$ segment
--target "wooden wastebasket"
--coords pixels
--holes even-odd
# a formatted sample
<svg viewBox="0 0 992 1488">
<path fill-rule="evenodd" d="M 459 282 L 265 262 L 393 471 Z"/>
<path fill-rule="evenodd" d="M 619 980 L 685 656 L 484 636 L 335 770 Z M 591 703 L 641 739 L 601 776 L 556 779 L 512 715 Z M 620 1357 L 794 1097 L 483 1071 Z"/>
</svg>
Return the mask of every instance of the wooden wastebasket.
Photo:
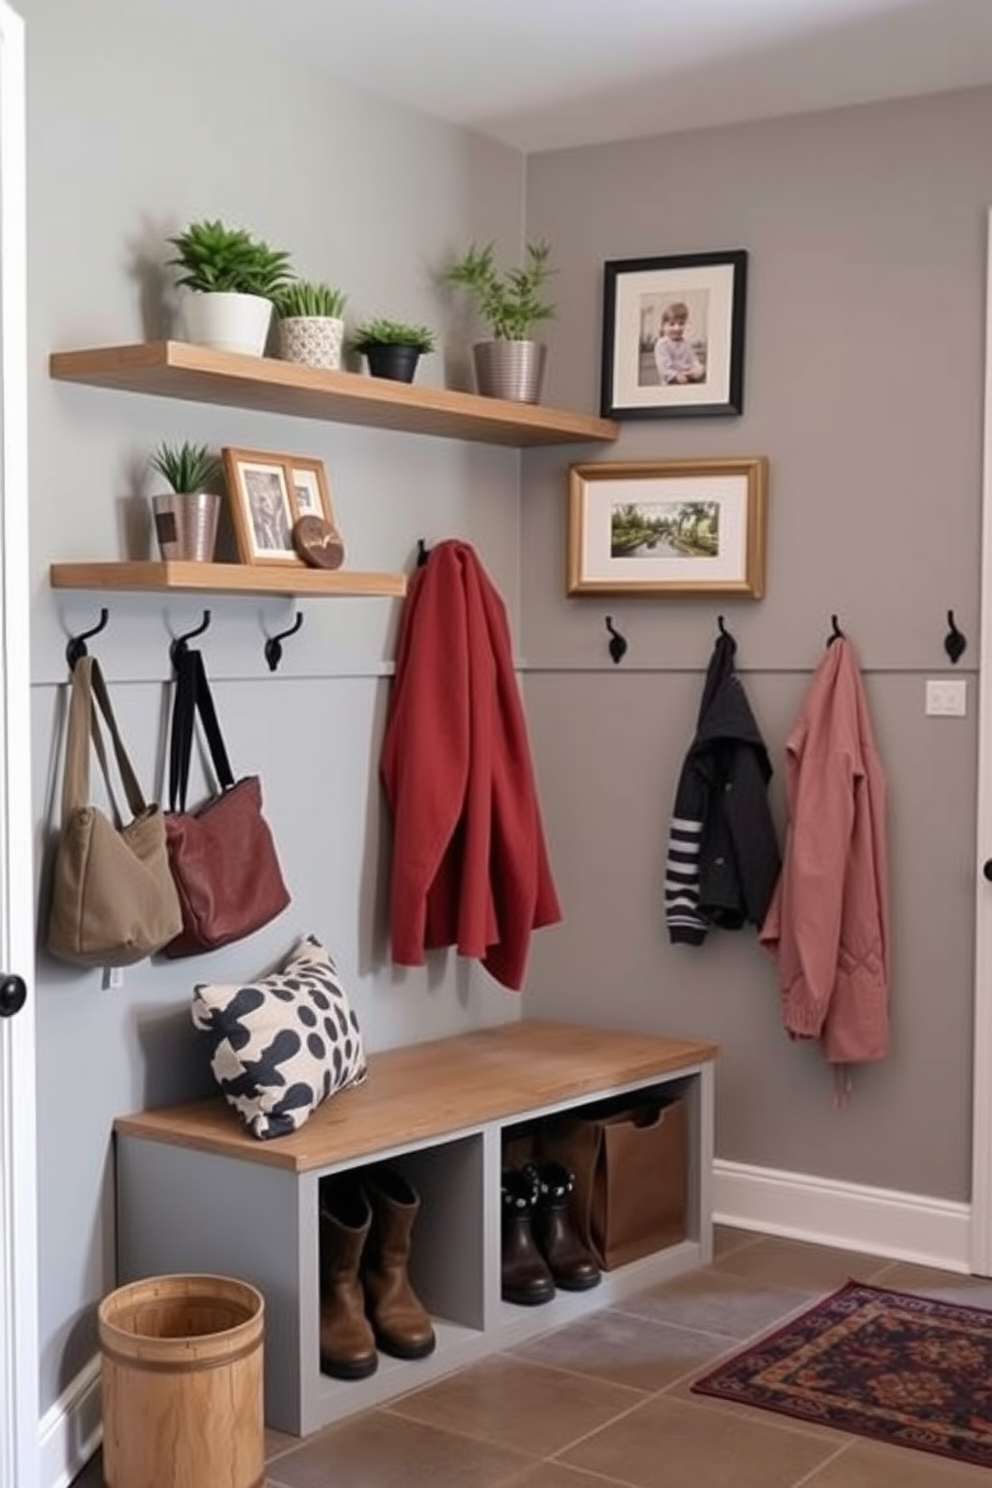
<svg viewBox="0 0 992 1488">
<path fill-rule="evenodd" d="M 263 1356 L 264 1298 L 254 1287 L 238 1280 L 208 1275 L 175 1275 L 150 1278 L 121 1287 L 102 1300 L 97 1312 L 102 1365 L 103 1473 L 108 1488 L 262 1488 L 264 1477 Z"/>
</svg>

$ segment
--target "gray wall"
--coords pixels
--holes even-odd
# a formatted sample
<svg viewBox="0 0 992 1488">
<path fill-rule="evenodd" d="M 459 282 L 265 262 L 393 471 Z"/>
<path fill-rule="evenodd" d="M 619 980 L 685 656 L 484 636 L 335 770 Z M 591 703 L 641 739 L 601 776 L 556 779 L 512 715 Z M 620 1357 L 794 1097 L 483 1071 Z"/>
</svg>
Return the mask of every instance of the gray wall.
<svg viewBox="0 0 992 1488">
<path fill-rule="evenodd" d="M 765 453 L 770 462 L 767 592 L 762 601 L 564 597 L 566 457 L 546 450 L 526 456 L 522 524 L 523 646 L 528 707 L 567 932 L 540 939 L 533 959 L 527 1012 L 711 1037 L 719 1041 L 717 1150 L 719 1158 L 963 1201 L 969 1196 L 977 665 L 986 211 L 992 200 L 992 90 L 535 156 L 528 161 L 527 233 L 552 239 L 561 267 L 550 401 L 597 407 L 602 261 L 737 247 L 750 250 L 745 412 L 741 418 L 629 422 L 600 461 Z M 830 1076 L 814 1047 L 789 1043 L 781 1029 L 773 968 L 750 932 L 714 934 L 703 949 L 668 946 L 660 894 L 669 813 L 720 611 L 737 637 L 745 684 L 776 761 L 836 612 L 859 653 L 889 784 L 893 919 L 891 1058 L 858 1071 L 849 1109 L 832 1110 Z M 957 672 L 969 678 L 969 717 L 961 720 L 924 717 L 924 677 L 948 674 L 943 644 L 948 607 L 972 642 Z M 630 640 L 628 658 L 616 669 L 607 654 L 606 612 Z M 773 797 L 782 821 L 781 773 Z"/>
<path fill-rule="evenodd" d="M 24 0 L 29 54 L 30 415 L 33 714 L 40 918 L 45 917 L 47 848 L 55 821 L 53 753 L 64 707 L 65 635 L 96 620 L 102 596 L 49 591 L 49 561 L 146 555 L 149 543 L 147 454 L 160 440 L 185 438 L 323 457 L 352 568 L 409 568 L 418 537 L 464 536 L 473 542 L 517 617 L 519 457 L 516 452 L 116 394 L 52 383 L 46 375 L 49 350 L 139 340 L 170 325 L 175 303 L 165 291 L 166 236 L 197 216 L 223 217 L 292 250 L 299 272 L 339 284 L 349 293 L 349 320 L 376 313 L 429 322 L 441 331 L 446 351 L 423 361 L 420 376 L 427 382 L 457 381 L 464 372 L 465 335 L 432 285 L 432 270 L 471 239 L 495 237 L 516 252 L 522 237 L 523 165 L 518 155 L 241 44 L 236 35 L 202 32 L 124 0 L 96 0 L 80 10 L 56 0 Z M 401 972 L 388 965 L 382 892 L 384 836 L 376 768 L 398 605 L 376 600 L 303 601 L 305 623 L 272 676 L 262 656 L 265 635 L 290 623 L 294 607 L 283 600 L 209 599 L 214 621 L 202 643 L 236 772 L 258 771 L 293 902 L 283 917 L 248 941 L 198 961 L 136 966 L 118 991 L 102 990 L 100 974 L 79 972 L 39 955 L 38 998 L 42 1405 L 46 1407 L 94 1351 L 93 1302 L 114 1284 L 110 1135 L 114 1115 L 209 1089 L 211 1080 L 188 1020 L 194 980 L 231 980 L 269 968 L 304 931 L 319 934 L 335 954 L 373 1050 L 519 1016 L 521 1001 L 453 957 L 438 956 L 424 971 Z M 109 628 L 92 647 L 104 665 L 139 774 L 149 790 L 160 790 L 169 637 L 199 620 L 203 605 L 191 599 L 111 595 Z"/>
</svg>

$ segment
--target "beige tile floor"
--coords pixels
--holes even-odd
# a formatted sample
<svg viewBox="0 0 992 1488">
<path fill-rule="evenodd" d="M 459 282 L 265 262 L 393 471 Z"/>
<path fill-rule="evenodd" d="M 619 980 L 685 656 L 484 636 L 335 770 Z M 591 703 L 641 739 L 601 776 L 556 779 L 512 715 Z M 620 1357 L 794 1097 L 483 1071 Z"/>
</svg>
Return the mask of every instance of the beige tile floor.
<svg viewBox="0 0 992 1488">
<path fill-rule="evenodd" d="M 958 1488 L 990 1482 L 987 1469 L 953 1464 L 928 1454 L 874 1444 L 860 1438 L 690 1394 L 691 1379 L 741 1344 L 850 1278 L 992 1308 L 992 1283 L 864 1255 L 726 1229 L 716 1233 L 716 1263 L 620 1303 L 305 1439 L 267 1433 L 267 1488 L 880 1488 Z M 77 1481 L 76 1488 L 102 1488 L 98 1458 Z"/>
</svg>

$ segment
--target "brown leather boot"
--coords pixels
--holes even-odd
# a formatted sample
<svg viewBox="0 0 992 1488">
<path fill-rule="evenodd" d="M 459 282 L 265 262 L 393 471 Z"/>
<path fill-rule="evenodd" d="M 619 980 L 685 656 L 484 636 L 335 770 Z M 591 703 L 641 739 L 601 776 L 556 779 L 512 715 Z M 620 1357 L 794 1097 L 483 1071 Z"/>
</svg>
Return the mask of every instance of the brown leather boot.
<svg viewBox="0 0 992 1488">
<path fill-rule="evenodd" d="M 581 1291 L 595 1287 L 601 1280 L 601 1270 L 595 1258 L 582 1242 L 576 1230 L 570 1211 L 571 1196 L 575 1186 L 574 1174 L 567 1166 L 553 1161 L 537 1159 L 525 1164 L 525 1170 L 536 1184 L 537 1193 L 531 1225 L 537 1248 L 549 1267 L 556 1286 L 564 1290 Z"/>
<path fill-rule="evenodd" d="M 368 1200 L 358 1179 L 348 1173 L 323 1179 L 320 1183 L 320 1371 L 337 1378 L 351 1380 L 368 1377 L 375 1372 L 378 1362 L 373 1333 L 365 1315 L 360 1273 L 361 1256 L 371 1227 L 371 1213 Z"/>
<path fill-rule="evenodd" d="M 437 1344 L 429 1316 L 413 1290 L 408 1275 L 411 1234 L 420 1206 L 419 1195 L 396 1170 L 387 1166 L 377 1166 L 365 1170 L 363 1177 L 372 1212 L 372 1228 L 364 1254 L 362 1270 L 367 1313 L 372 1325 L 376 1344 L 385 1353 L 403 1359 L 417 1359 L 429 1355 Z"/>
<path fill-rule="evenodd" d="M 538 1191 L 536 1179 L 522 1168 L 503 1169 L 501 1177 L 502 1221 L 501 1292 L 503 1300 L 520 1305 L 538 1305 L 553 1300 L 555 1293 L 554 1281 L 547 1265 L 537 1249 L 531 1227 L 531 1222 Z"/>
</svg>

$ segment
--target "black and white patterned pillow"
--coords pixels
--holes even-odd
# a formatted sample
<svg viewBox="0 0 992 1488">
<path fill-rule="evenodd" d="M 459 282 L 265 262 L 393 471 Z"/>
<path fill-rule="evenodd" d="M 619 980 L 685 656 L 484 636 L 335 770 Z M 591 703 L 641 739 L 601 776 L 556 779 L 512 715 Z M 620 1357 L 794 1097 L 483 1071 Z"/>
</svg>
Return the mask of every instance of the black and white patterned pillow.
<svg viewBox="0 0 992 1488">
<path fill-rule="evenodd" d="M 366 1066 L 360 1028 L 332 959 L 317 937 L 309 936 L 300 941 L 281 970 L 254 982 L 231 985 L 199 984 L 193 989 L 192 1022 L 209 1036 L 212 1044 L 211 1066 L 222 1092 L 257 1139 L 278 1137 L 301 1127 L 314 1109 L 333 1093 L 366 1078 Z"/>
</svg>

